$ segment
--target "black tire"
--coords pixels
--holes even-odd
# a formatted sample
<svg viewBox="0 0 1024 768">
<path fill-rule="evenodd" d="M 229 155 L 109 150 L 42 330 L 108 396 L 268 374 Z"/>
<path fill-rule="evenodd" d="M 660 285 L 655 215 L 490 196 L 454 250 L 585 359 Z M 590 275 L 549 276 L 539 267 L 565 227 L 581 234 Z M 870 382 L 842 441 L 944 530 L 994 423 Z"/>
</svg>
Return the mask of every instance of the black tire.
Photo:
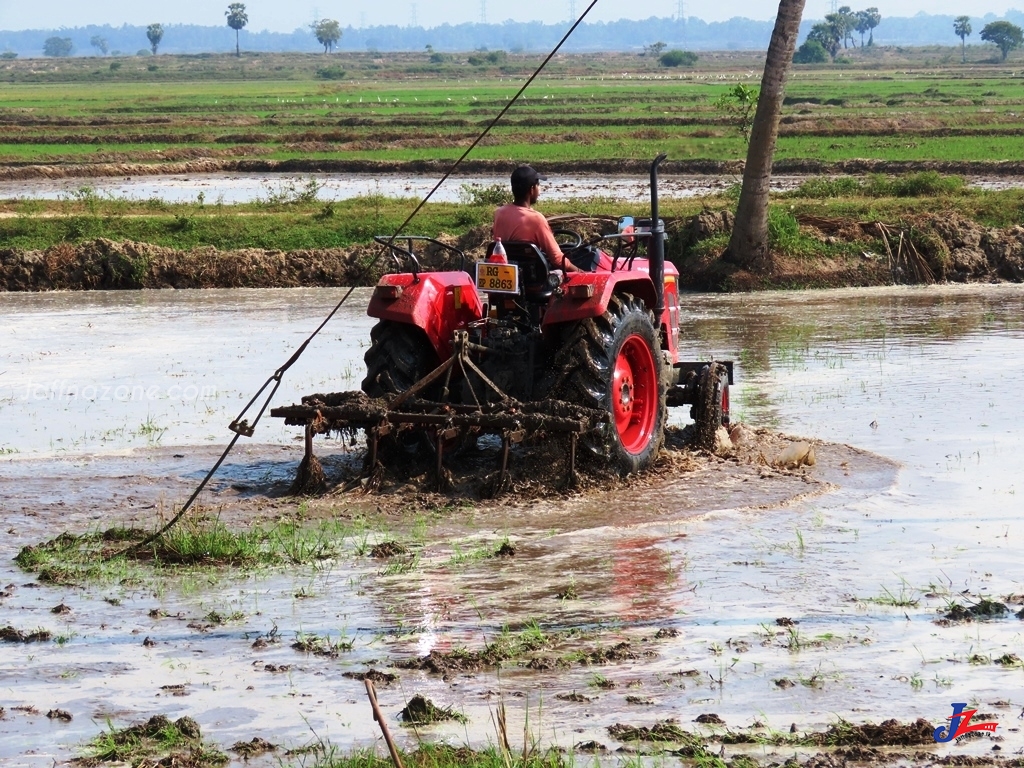
<svg viewBox="0 0 1024 768">
<path fill-rule="evenodd" d="M 382 319 L 371 331 L 371 345 L 363 357 L 367 367 L 367 374 L 362 383 L 362 390 L 372 397 L 390 398 L 406 391 L 417 381 L 439 365 L 436 353 L 422 329 L 412 325 Z M 424 392 L 424 396 L 429 397 L 430 393 Z"/>
<path fill-rule="evenodd" d="M 439 363 L 434 349 L 423 330 L 411 325 L 382 319 L 371 329 L 371 344 L 364 357 L 368 372 L 360 387 L 367 395 L 389 400 L 406 391 L 421 378 L 436 368 Z M 425 433 L 418 431 L 402 431 L 380 438 L 379 449 L 383 456 L 393 458 L 397 455 L 412 455 L 431 448 L 431 444 Z M 428 400 L 436 395 L 436 385 L 418 393 Z"/>
<path fill-rule="evenodd" d="M 719 363 L 711 362 L 701 370 L 698 380 L 697 402 L 692 406 L 691 415 L 695 423 L 695 441 L 696 447 L 710 451 L 715 449 L 716 435 L 719 427 L 729 424 L 728 399 L 729 378 L 727 369 Z"/>
<path fill-rule="evenodd" d="M 583 436 L 582 444 L 594 455 L 608 460 L 624 475 L 640 472 L 650 466 L 663 445 L 666 414 L 666 380 L 663 374 L 660 347 L 652 315 L 640 301 L 627 293 L 612 297 L 607 310 L 602 316 L 581 321 L 568 326 L 553 357 L 552 367 L 554 382 L 549 389 L 549 396 L 610 412 L 612 422 Z M 636 386 L 627 390 L 616 376 L 616 364 L 631 354 L 639 357 L 633 361 L 637 376 Z M 627 400 L 631 412 L 635 407 L 637 421 L 622 428 L 623 403 Z M 620 402 L 618 414 L 613 401 L 613 391 L 618 386 Z"/>
</svg>

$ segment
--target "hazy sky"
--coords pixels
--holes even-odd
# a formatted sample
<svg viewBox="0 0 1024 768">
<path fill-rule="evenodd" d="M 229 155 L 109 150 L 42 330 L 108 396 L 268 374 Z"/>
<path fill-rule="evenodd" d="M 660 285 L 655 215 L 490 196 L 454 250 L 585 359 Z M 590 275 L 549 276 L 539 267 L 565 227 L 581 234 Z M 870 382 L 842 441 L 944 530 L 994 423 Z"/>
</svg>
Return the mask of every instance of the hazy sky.
<svg viewBox="0 0 1024 768">
<path fill-rule="evenodd" d="M 337 19 L 344 26 L 390 24 L 433 26 L 445 23 L 479 22 L 485 6 L 487 22 L 539 20 L 551 23 L 567 20 L 572 4 L 580 14 L 589 0 L 513 0 L 509 2 L 487 0 L 248 0 L 249 30 L 291 31 L 307 25 L 315 17 Z M 223 25 L 227 0 L 176 0 L 171 3 L 143 0 L 0 0 L 0 28 L 9 30 L 84 26 L 90 24 L 132 25 L 188 23 Z M 885 16 L 912 16 L 919 13 L 983 16 L 987 13 L 1003 14 L 1008 8 L 1024 7 L 1024 0 L 981 0 L 976 4 L 962 0 L 866 0 L 862 3 L 839 0 L 838 5 L 848 4 L 856 10 L 873 5 Z M 713 22 L 739 16 L 755 19 L 773 19 L 778 5 L 771 0 L 720 0 L 702 3 L 683 0 L 684 14 Z M 612 21 L 621 18 L 663 17 L 676 15 L 679 0 L 600 0 L 587 20 Z M 807 0 L 804 18 L 820 18 L 831 9 L 830 0 Z"/>
</svg>

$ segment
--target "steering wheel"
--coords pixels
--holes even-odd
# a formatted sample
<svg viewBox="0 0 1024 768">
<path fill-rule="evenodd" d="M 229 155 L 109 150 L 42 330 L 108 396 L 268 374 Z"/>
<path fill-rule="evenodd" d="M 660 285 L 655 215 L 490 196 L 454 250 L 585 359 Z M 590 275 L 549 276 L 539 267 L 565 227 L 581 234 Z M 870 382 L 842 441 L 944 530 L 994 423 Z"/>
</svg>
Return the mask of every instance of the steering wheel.
<svg viewBox="0 0 1024 768">
<path fill-rule="evenodd" d="M 583 245 L 583 239 L 582 235 L 574 231 L 565 229 L 553 229 L 552 232 L 556 239 L 560 236 L 571 238 L 571 242 L 559 242 L 560 247 L 562 248 L 563 252 L 577 249 Z"/>
</svg>

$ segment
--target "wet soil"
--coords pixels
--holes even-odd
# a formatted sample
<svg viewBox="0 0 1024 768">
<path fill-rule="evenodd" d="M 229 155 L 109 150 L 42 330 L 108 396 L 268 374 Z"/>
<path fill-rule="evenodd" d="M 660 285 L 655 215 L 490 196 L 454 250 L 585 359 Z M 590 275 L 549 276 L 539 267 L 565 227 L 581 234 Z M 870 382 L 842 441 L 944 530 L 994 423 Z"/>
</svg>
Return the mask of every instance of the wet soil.
<svg viewBox="0 0 1024 768">
<path fill-rule="evenodd" d="M 784 286 L 831 287 L 950 282 L 1024 281 L 1024 227 L 988 228 L 958 215 L 922 214 L 894 224 L 805 216 L 799 221 L 805 233 L 826 243 L 851 243 L 860 250 L 860 256 L 844 259 L 797 259 L 774 253 L 765 269 L 755 274 L 719 259 L 716 254 L 692 257 L 683 256 L 698 242 L 732 229 L 731 212 L 704 212 L 691 219 L 667 221 L 681 275 L 681 287 L 698 290 L 754 290 Z M 60 243 L 44 250 L 0 249 L 0 290 L 15 291 L 148 289 L 369 286 L 375 284 L 390 262 L 379 257 L 380 248 L 370 245 L 285 252 L 259 249 L 220 251 L 209 246 L 186 251 L 130 241 L 113 241 L 103 238 L 78 244 Z M 481 258 L 489 235 L 485 228 L 477 228 L 458 237 L 443 238 L 465 251 L 471 260 Z M 591 234 L 614 229 L 614 222 L 582 216 L 559 217 L 559 224 Z M 431 268 L 452 268 L 441 260 Z M 434 256 L 425 253 L 428 265 Z"/>
<path fill-rule="evenodd" d="M 696 498 L 680 512 L 698 515 L 702 509 L 731 504 L 739 490 L 752 494 L 744 504 L 759 509 L 831 491 L 856 472 L 876 473 L 892 463 L 852 447 L 815 442 L 816 466 L 788 469 L 772 464 L 796 439 L 767 430 L 738 426 L 736 444 L 719 455 L 687 449 L 683 429 L 669 428 L 667 446 L 649 473 L 622 478 L 593 464 L 579 473 L 576 487 L 559 489 L 564 456 L 559 445 L 533 446 L 513 451 L 508 468 L 513 479 L 508 491 L 494 501 L 481 497 L 481 477 L 496 469 L 501 444 L 485 442 L 448 460 L 447 465 L 454 482 L 447 494 L 434 490 L 433 459 L 427 456 L 403 457 L 387 467 L 375 493 L 366 493 L 365 484 L 356 482 L 363 470 L 364 450 L 343 440 L 316 439 L 314 447 L 328 478 L 324 495 L 303 498 L 301 518 L 307 522 L 323 518 L 406 515 L 471 506 L 480 514 L 498 514 L 505 508 L 543 500 L 549 511 L 533 510 L 541 526 L 545 514 L 560 516 L 563 509 L 598 497 L 610 503 L 653 488 L 685 483 Z M 220 449 L 210 447 L 141 450 L 119 457 L 96 456 L 88 460 L 88 480 L 76 471 L 77 460 L 23 460 L 14 465 L 18 471 L 0 477 L 9 512 L 43 521 L 55 515 L 69 523 L 59 536 L 36 540 L 22 552 L 85 541 L 96 544 L 99 557 L 121 550 L 170 517 L 176 511 L 167 500 L 186 497 Z M 200 499 L 199 516 L 215 511 L 217 519 L 230 527 L 248 526 L 259 520 L 288 518 L 295 515 L 296 498 L 288 492 L 302 452 L 293 446 L 249 446 L 235 451 Z M 372 547 L 368 554 L 375 558 L 400 557 L 407 548 L 388 540 Z M 510 542 L 496 542 L 492 557 L 515 557 L 516 549 Z M 106 529 L 95 533 L 79 528 L 101 511 Z M 154 551 L 145 549 L 138 557 L 152 559 Z M 57 496 L 54 487 L 66 489 Z"/>
</svg>

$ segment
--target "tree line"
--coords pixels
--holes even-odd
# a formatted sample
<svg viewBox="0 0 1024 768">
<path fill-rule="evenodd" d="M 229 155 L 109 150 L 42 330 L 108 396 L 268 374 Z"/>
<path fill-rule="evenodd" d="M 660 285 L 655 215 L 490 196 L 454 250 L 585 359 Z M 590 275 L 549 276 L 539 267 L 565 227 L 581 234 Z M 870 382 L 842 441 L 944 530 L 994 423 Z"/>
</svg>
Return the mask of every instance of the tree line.
<svg viewBox="0 0 1024 768">
<path fill-rule="evenodd" d="M 311 32 L 320 45 L 324 46 L 324 52 L 329 53 L 343 36 L 339 21 L 329 19 L 322 19 L 313 22 L 310 26 Z M 245 3 L 230 3 L 225 14 L 227 26 L 235 31 L 236 56 L 240 56 L 240 33 L 247 25 L 249 21 Z M 73 55 L 75 49 L 73 40 L 67 37 L 51 36 L 44 41 L 42 49 L 44 55 L 51 57 L 65 57 Z M 152 55 L 157 55 L 164 36 L 164 29 L 161 23 L 149 24 L 145 32 Z M 107 38 L 102 35 L 91 35 L 90 46 L 94 48 L 102 55 L 107 55 L 111 50 Z M 145 49 L 140 49 L 139 53 L 145 53 Z"/>
<path fill-rule="evenodd" d="M 226 12 L 228 30 L 234 30 L 232 45 L 238 55 L 242 38 L 252 51 L 306 51 L 318 44 L 326 54 L 336 50 L 403 51 L 423 50 L 428 44 L 436 52 L 499 48 L 513 52 L 546 50 L 564 34 L 564 25 L 524 22 L 444 24 L 433 28 L 388 25 L 360 28 L 345 26 L 335 19 L 323 19 L 291 32 L 250 32 L 244 3 L 232 3 L 241 13 Z M 653 40 L 666 40 L 668 50 L 763 50 L 768 43 L 773 23 L 740 18 L 708 23 L 698 18 L 653 18 L 582 24 L 567 45 L 565 50 L 645 51 L 644 45 Z M 838 56 L 843 47 L 899 44 L 918 45 L 941 43 L 955 17 L 923 14 L 912 18 L 874 16 L 878 9 L 868 8 L 857 11 L 845 6 L 822 22 L 801 21 L 799 35 L 803 40 L 818 38 L 823 49 L 807 59 L 807 49 L 797 52 L 797 61 L 829 60 L 832 50 Z M 134 53 L 139 44 L 149 40 L 147 48 L 138 50 L 140 54 L 152 52 L 151 27 L 111 27 L 107 25 L 47 32 L 43 30 L 0 31 L 0 57 L 37 53 L 45 47 L 47 55 L 74 55 L 76 45 L 83 54 L 91 47 L 102 55 Z M 158 51 L 169 47 L 176 53 L 200 53 L 223 50 L 227 41 L 216 27 L 183 24 L 161 25 L 153 31 Z M 1024 25 L 1024 12 L 1010 10 L 1001 19 L 1011 26 Z M 1000 41 L 1013 43 L 1013 36 L 988 39 L 1003 26 L 999 24 L 981 39 L 1001 48 Z M 997 17 L 990 15 L 973 22 L 987 27 Z"/>
<path fill-rule="evenodd" d="M 799 64 L 823 63 L 830 60 L 834 62 L 842 49 L 858 45 L 854 33 L 859 34 L 861 47 L 874 45 L 873 31 L 881 22 L 882 18 L 876 6 L 854 12 L 850 6 L 842 6 L 834 13 L 828 14 L 823 21 L 813 25 L 804 42 L 794 53 L 793 62 Z M 1024 30 L 1005 19 L 987 23 L 979 35 L 982 40 L 996 45 L 1005 61 L 1010 51 L 1024 45 Z M 973 32 L 969 16 L 958 16 L 953 23 L 954 34 L 962 40 L 962 60 L 966 62 L 965 39 Z M 868 37 L 866 44 L 863 37 L 866 33 Z"/>
</svg>

